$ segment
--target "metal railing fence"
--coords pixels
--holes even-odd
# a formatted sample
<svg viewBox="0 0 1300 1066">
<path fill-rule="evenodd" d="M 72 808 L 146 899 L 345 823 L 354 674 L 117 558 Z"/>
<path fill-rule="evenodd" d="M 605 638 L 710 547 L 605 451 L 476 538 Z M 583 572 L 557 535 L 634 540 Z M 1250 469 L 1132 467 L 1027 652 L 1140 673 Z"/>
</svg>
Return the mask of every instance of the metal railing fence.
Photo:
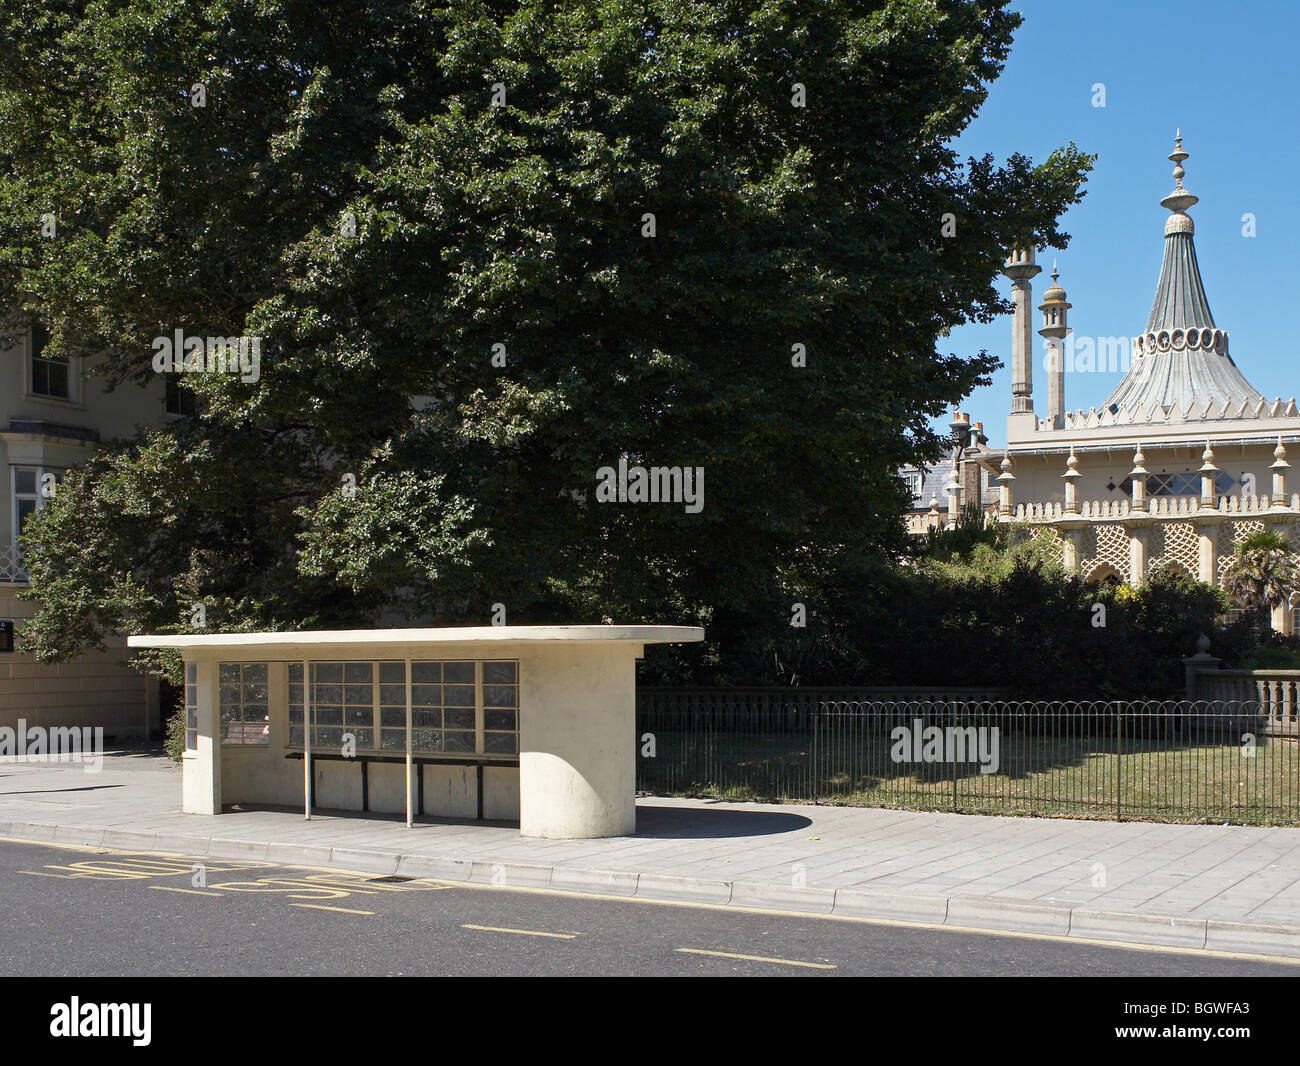
<svg viewBox="0 0 1300 1066">
<path fill-rule="evenodd" d="M 638 790 L 657 794 L 994 813 L 1300 825 L 1300 765 L 1295 738 L 1268 735 L 1269 713 L 1257 702 L 1010 702 L 998 700 L 820 700 L 767 698 L 723 705 L 686 691 L 657 690 L 638 700 Z"/>
</svg>

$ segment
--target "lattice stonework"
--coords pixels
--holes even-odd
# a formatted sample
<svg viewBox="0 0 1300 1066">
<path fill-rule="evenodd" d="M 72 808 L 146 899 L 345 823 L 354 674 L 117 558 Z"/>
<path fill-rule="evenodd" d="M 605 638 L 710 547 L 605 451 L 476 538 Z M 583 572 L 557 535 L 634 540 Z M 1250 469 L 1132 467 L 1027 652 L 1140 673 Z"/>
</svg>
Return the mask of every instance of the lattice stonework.
<svg viewBox="0 0 1300 1066">
<path fill-rule="evenodd" d="M 1126 579 L 1129 563 L 1129 535 L 1121 524 L 1105 524 L 1094 526 L 1088 540 L 1091 545 L 1091 552 L 1080 567 L 1080 573 L 1087 578 L 1100 568 L 1110 567 L 1122 579 Z"/>
<path fill-rule="evenodd" d="M 1199 556 L 1198 539 L 1195 529 L 1191 523 L 1175 522 L 1162 522 L 1157 525 L 1159 533 L 1156 539 L 1158 544 L 1157 550 L 1153 554 L 1149 570 L 1151 574 L 1175 564 L 1184 569 L 1189 576 L 1196 577 L 1199 573 Z"/>
<path fill-rule="evenodd" d="M 1222 585 L 1227 568 L 1231 565 L 1235 552 L 1236 544 L 1250 534 L 1265 529 L 1263 521 L 1249 520 L 1236 522 L 1225 522 L 1220 526 L 1217 546 L 1218 552 L 1217 575 L 1218 584 Z"/>
<path fill-rule="evenodd" d="M 1098 562 L 1097 553 L 1097 527 L 1091 526 L 1082 531 L 1078 545 L 1079 572 L 1083 575 L 1089 575 Z"/>
</svg>

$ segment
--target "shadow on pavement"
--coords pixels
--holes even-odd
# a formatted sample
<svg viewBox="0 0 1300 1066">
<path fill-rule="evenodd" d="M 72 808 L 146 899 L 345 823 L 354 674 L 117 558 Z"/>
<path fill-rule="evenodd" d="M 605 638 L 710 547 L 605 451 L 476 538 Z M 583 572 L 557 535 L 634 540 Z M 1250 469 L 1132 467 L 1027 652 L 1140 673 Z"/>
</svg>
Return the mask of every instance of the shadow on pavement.
<svg viewBox="0 0 1300 1066">
<path fill-rule="evenodd" d="M 321 820 L 359 820 L 391 823 L 401 826 L 405 824 L 405 814 L 372 810 L 360 811 L 313 806 L 312 811 L 313 818 Z M 424 814 L 414 817 L 414 827 L 435 827 L 440 825 L 477 826 L 518 829 L 519 825 L 517 821 L 436 816 Z M 258 813 L 292 814 L 301 819 L 303 815 L 303 807 L 254 803 L 223 804 L 222 814 Z"/>
<path fill-rule="evenodd" d="M 778 834 L 802 830 L 812 824 L 811 818 L 791 813 L 701 809 L 696 807 L 638 806 L 636 836 L 660 838 L 740 837 Z"/>
</svg>

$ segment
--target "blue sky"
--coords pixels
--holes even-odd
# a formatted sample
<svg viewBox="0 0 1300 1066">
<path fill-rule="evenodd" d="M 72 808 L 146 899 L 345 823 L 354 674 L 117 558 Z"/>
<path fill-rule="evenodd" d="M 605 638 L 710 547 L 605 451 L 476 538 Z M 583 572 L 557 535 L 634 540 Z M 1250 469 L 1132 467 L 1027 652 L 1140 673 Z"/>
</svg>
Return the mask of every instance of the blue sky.
<svg viewBox="0 0 1300 1066">
<path fill-rule="evenodd" d="M 1291 0 L 1187 0 L 1183 2 L 1022 0 L 1023 21 L 1005 68 L 980 113 L 955 145 L 961 157 L 991 153 L 1000 161 L 1017 150 L 1039 163 L 1057 146 L 1072 142 L 1098 157 L 1083 201 L 1066 215 L 1061 227 L 1073 237 L 1067 250 L 1039 252 L 1043 272 L 1034 281 L 1035 308 L 1048 284 L 1054 255 L 1071 304 L 1070 325 L 1078 337 L 1134 336 L 1144 328 L 1159 272 L 1165 211 L 1158 201 L 1174 187 L 1168 154 L 1178 127 L 1189 157 L 1183 184 L 1201 200 L 1191 209 L 1202 276 L 1216 325 L 1229 332 L 1231 355 L 1251 383 L 1269 398 L 1300 396 L 1300 368 L 1292 324 L 1300 276 L 1295 259 L 1300 243 L 1300 139 L 1295 83 L 1300 7 Z M 1004 444 L 1010 396 L 1010 315 L 987 325 L 965 325 L 940 342 L 940 350 L 968 356 L 985 347 L 1007 365 L 960 406 L 983 424 L 993 446 Z M 1120 373 L 1066 373 L 1066 410 L 1100 405 L 1120 378 Z M 1035 351 L 1034 401 L 1040 417 L 1047 406 L 1041 347 Z M 1242 236 L 1242 215 L 1255 214 L 1256 237 Z M 1105 85 L 1105 107 L 1093 107 L 1094 83 Z"/>
</svg>

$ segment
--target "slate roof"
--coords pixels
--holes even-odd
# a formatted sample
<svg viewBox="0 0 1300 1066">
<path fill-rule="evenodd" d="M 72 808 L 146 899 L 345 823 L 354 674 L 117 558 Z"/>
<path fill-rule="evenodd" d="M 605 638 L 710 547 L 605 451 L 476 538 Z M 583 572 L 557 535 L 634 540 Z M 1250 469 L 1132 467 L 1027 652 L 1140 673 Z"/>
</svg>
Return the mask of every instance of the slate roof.
<svg viewBox="0 0 1300 1066">
<path fill-rule="evenodd" d="M 923 476 L 921 492 L 912 494 L 912 510 L 928 511 L 932 497 L 937 500 L 937 506 L 940 511 L 946 513 L 948 505 L 947 486 L 952 479 L 954 460 L 954 453 L 951 449 L 934 467 L 927 467 L 920 470 Z M 998 484 L 994 482 L 991 487 L 981 487 L 981 503 L 985 505 L 997 503 L 999 498 Z M 918 472 L 916 467 L 907 466 L 901 469 L 900 473 L 906 475 Z M 981 485 L 986 480 L 981 473 Z"/>
</svg>

